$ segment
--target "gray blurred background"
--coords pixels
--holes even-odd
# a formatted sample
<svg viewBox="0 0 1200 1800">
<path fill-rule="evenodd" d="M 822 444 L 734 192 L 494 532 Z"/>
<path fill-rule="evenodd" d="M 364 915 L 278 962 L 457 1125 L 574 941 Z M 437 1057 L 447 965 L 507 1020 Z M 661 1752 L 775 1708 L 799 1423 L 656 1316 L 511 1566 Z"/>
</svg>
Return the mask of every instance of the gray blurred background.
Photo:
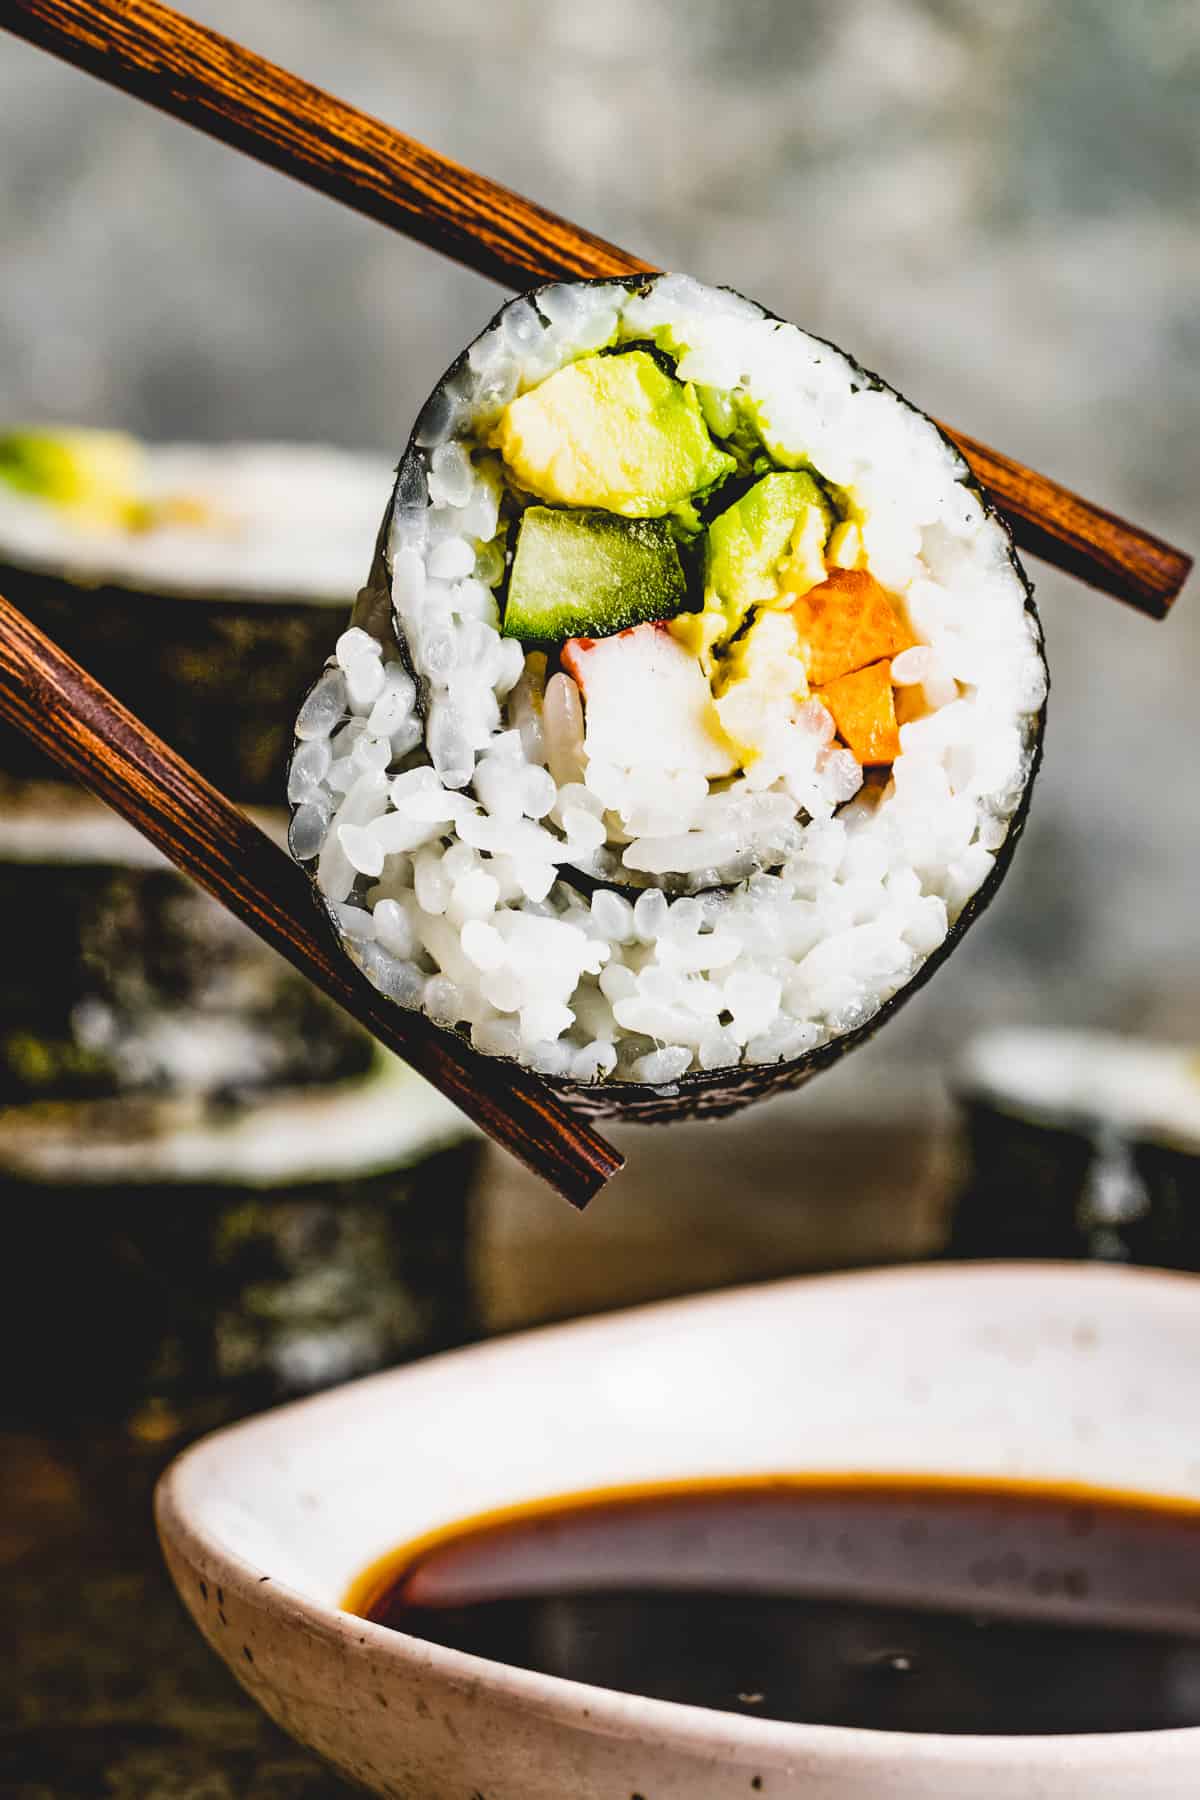
<svg viewBox="0 0 1200 1800">
<path fill-rule="evenodd" d="M 1200 8 L 1189 0 L 616 0 L 548 6 L 527 0 L 191 0 L 191 12 L 408 131 L 662 264 L 732 284 L 850 350 L 928 409 L 1186 545 L 1200 544 Z M 501 299 L 494 287 L 22 46 L 0 38 L 0 416 L 121 425 L 154 438 L 309 437 L 398 453 L 423 393 Z M 873 1047 L 792 1103 L 805 1123 L 936 1115 L 942 1072 L 973 1027 L 1002 1021 L 1090 1023 L 1200 1037 L 1200 816 L 1192 774 L 1200 760 L 1200 596 L 1191 592 L 1163 627 L 1035 565 L 1054 678 L 1047 757 L 1027 839 L 997 905 L 942 974 Z M 734 1166 L 763 1138 L 770 1109 L 719 1140 Z M 642 1192 L 608 1205 L 643 1220 Z M 761 1178 L 785 1194 L 785 1168 Z"/>
</svg>

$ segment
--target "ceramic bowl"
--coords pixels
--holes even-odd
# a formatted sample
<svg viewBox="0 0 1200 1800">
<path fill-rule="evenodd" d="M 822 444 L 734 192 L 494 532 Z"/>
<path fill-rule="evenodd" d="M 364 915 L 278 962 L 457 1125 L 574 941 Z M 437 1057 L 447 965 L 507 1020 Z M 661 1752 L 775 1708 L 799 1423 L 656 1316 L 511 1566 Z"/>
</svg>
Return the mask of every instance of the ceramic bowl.
<svg viewBox="0 0 1200 1800">
<path fill-rule="evenodd" d="M 604 1691 L 427 1645 L 339 1610 L 351 1580 L 388 1549 L 473 1513 L 556 1493 L 682 1477 L 794 1471 L 932 1473 L 1071 1481 L 1200 1499 L 1195 1372 L 1200 1365 L 1200 1284 L 1190 1277 L 1081 1265 L 953 1265 L 796 1280 L 638 1310 L 510 1338 L 387 1373 L 226 1429 L 186 1452 L 165 1475 L 156 1501 L 163 1548 L 181 1597 L 208 1641 L 272 1718 L 371 1791 L 408 1800 L 832 1800 L 1181 1800 L 1200 1792 L 1200 1729 L 1081 1737 L 965 1737 L 899 1734 L 771 1722 Z"/>
</svg>

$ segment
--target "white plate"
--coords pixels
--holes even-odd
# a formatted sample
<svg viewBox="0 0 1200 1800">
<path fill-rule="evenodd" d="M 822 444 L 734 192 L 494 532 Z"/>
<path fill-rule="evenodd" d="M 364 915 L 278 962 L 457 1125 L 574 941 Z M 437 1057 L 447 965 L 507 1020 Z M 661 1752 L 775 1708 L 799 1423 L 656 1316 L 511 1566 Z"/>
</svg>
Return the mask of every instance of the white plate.
<svg viewBox="0 0 1200 1800">
<path fill-rule="evenodd" d="M 255 1699 L 285 1728 L 376 1793 L 420 1800 L 777 1800 L 1181 1800 L 1200 1793 L 1200 1730 L 1051 1739 L 940 1737 L 785 1724 L 615 1694 L 432 1647 L 339 1610 L 349 1584 L 373 1558 L 432 1529 L 494 1507 L 568 1491 L 681 1477 L 796 1471 L 934 1473 L 1072 1481 L 1200 1499 L 1200 1285 L 1191 1277 L 1081 1265 L 950 1265 L 798 1280 L 643 1309 L 511 1338 L 386 1373 L 222 1431 L 186 1452 L 163 1477 L 157 1500 L 160 1535 L 174 1581 L 200 1629 Z"/>
</svg>

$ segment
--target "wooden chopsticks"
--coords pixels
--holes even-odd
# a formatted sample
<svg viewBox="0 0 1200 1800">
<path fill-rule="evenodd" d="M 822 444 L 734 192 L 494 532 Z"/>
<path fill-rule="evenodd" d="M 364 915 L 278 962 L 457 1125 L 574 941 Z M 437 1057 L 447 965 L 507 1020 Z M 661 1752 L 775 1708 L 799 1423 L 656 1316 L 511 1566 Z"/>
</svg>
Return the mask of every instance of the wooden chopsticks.
<svg viewBox="0 0 1200 1800">
<path fill-rule="evenodd" d="M 0 25 L 81 68 L 490 277 L 518 287 L 563 277 L 622 275 L 654 267 L 443 156 L 154 0 L 0 0 Z M 1018 545 L 1154 618 L 1164 618 L 1190 571 L 1191 557 L 1013 460 L 951 430 L 982 484 L 1010 519 Z"/>
<path fill-rule="evenodd" d="M 0 595 L 0 717 L 22 730 L 373 1033 L 442 1091 L 491 1136 L 580 1209 L 622 1165 L 623 1158 L 584 1121 L 558 1102 L 545 1085 L 522 1068 L 479 1055 L 463 1040 L 378 994 L 334 943 L 331 928 L 321 926 L 308 878 L 255 824 Z"/>
</svg>

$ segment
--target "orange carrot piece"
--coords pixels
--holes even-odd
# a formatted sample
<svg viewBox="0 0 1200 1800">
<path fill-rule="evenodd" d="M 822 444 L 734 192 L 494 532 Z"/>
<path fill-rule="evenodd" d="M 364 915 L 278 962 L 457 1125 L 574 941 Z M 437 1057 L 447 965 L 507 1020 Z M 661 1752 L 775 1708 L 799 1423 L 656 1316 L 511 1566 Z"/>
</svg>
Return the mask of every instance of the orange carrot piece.
<svg viewBox="0 0 1200 1800">
<path fill-rule="evenodd" d="M 927 716 L 929 709 L 920 683 L 894 688 L 894 701 L 897 724 L 902 725 Z"/>
<path fill-rule="evenodd" d="M 800 597 L 792 607 L 811 686 L 818 687 L 877 661 L 894 656 L 912 642 L 885 589 L 866 571 L 833 569 L 827 580 Z"/>
<path fill-rule="evenodd" d="M 884 660 L 844 675 L 820 688 L 817 695 L 833 716 L 838 733 L 860 763 L 865 766 L 891 763 L 901 752 L 890 674 L 890 661 Z"/>
</svg>

